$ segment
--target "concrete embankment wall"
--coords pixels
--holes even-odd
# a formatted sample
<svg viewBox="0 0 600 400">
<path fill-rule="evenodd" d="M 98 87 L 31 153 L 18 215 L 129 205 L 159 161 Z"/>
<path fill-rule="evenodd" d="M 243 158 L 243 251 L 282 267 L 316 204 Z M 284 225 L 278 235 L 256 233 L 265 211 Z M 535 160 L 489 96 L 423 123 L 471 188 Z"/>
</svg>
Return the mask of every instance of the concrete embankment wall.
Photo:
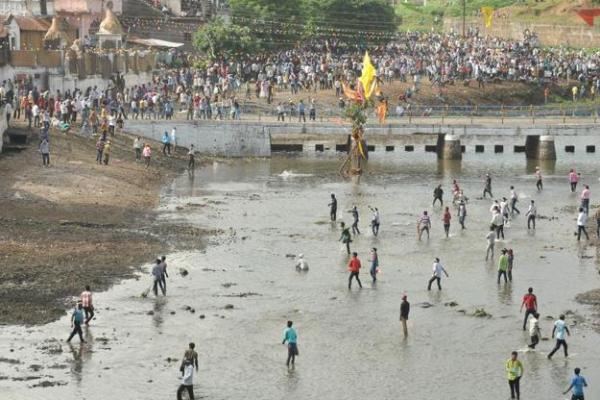
<svg viewBox="0 0 600 400">
<path fill-rule="evenodd" d="M 223 121 L 174 122 L 166 121 L 127 121 L 126 129 L 130 132 L 159 141 L 165 130 L 170 132 L 173 126 L 177 126 L 179 145 L 186 147 L 193 143 L 199 153 L 208 155 L 238 157 L 247 156 L 269 156 L 272 151 L 345 151 L 351 129 L 350 125 L 322 124 L 267 124 Z M 418 151 L 435 152 L 439 146 L 438 140 L 441 135 L 452 135 L 460 140 L 464 152 L 487 153 L 524 152 L 528 136 L 551 136 L 555 137 L 558 148 L 571 148 L 575 140 L 586 145 L 586 151 L 593 152 L 598 142 L 598 127 L 594 125 L 536 125 L 512 126 L 508 125 L 492 126 L 478 125 L 400 124 L 367 126 L 365 135 L 370 151 Z"/>
<path fill-rule="evenodd" d="M 127 132 L 160 142 L 165 131 L 170 133 L 173 127 L 177 128 L 176 140 L 178 146 L 189 148 L 192 143 L 199 154 L 226 157 L 269 157 L 271 153 L 271 141 L 268 127 L 256 125 L 195 122 L 161 121 L 155 122 L 130 121 L 126 123 L 125 128 Z"/>
</svg>

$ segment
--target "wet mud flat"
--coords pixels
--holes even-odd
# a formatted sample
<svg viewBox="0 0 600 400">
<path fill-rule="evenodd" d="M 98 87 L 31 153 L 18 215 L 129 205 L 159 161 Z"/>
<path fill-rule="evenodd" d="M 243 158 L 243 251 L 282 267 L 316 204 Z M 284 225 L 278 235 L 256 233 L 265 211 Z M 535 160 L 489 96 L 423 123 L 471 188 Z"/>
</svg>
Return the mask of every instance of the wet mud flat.
<svg viewBox="0 0 600 400">
<path fill-rule="evenodd" d="M 153 158 L 151 167 L 147 169 L 134 159 L 131 137 L 119 134 L 111 140 L 113 146 L 109 166 L 95 163 L 95 140 L 53 132 L 50 137 L 51 167 L 42 167 L 35 134 L 30 134 L 30 147 L 19 152 L 0 154 L 0 260 L 2 267 L 0 274 L 0 324 L 40 324 L 50 322 L 64 315 L 66 307 L 71 306 L 72 296 L 77 296 L 88 283 L 96 291 L 104 290 L 120 279 L 132 277 L 134 272 L 141 264 L 175 248 L 200 248 L 206 232 L 181 222 L 166 224 L 157 224 L 155 209 L 160 200 L 161 190 L 185 166 L 185 152 L 182 148 L 172 157 L 163 157 L 157 144 L 153 144 Z"/>
</svg>

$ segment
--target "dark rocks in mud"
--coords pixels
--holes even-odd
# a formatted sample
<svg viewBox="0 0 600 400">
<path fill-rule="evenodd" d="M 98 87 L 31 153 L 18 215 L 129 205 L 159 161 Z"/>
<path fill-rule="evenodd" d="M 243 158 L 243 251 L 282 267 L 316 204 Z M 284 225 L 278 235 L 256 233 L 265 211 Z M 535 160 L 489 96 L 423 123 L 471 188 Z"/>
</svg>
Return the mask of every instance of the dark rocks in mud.
<svg viewBox="0 0 600 400">
<path fill-rule="evenodd" d="M 484 308 L 477 308 L 472 314 L 473 317 L 482 318 L 490 318 L 493 316 L 487 312 Z"/>
<path fill-rule="evenodd" d="M 452 301 L 444 303 L 444 306 L 450 307 L 454 307 L 458 306 L 458 303 L 454 301 Z"/>
<path fill-rule="evenodd" d="M 154 311 L 151 310 L 146 313 L 146 314 L 150 316 L 154 315 Z"/>
<path fill-rule="evenodd" d="M 183 310 L 188 311 L 191 313 L 195 313 L 195 309 L 192 307 L 188 305 L 187 305 L 183 307 Z"/>
<path fill-rule="evenodd" d="M 434 307 L 434 305 L 428 302 L 425 302 L 421 303 L 415 304 L 419 307 L 427 309 L 428 308 Z"/>
<path fill-rule="evenodd" d="M 33 364 L 29 366 L 29 370 L 30 369 L 35 372 L 38 372 L 41 368 L 42 370 L 43 366 L 38 364 Z"/>
<path fill-rule="evenodd" d="M 177 313 L 174 311 L 170 311 L 170 315 L 174 315 Z"/>
<path fill-rule="evenodd" d="M 16 364 L 21 364 L 21 361 L 16 359 L 12 359 L 3 357 L 0 357 L 0 363 Z"/>
<path fill-rule="evenodd" d="M 179 271 L 180 275 L 183 277 L 187 276 L 190 273 L 184 268 L 180 268 Z"/>
<path fill-rule="evenodd" d="M 595 289 L 577 295 L 576 298 L 577 301 L 584 304 L 595 305 L 600 305 L 600 289 Z"/>
<path fill-rule="evenodd" d="M 202 315 L 199 315 L 199 319 L 205 319 L 205 315 L 204 314 L 200 314 Z"/>
<path fill-rule="evenodd" d="M 51 381 L 45 380 L 31 386 L 33 388 L 39 388 L 37 387 L 45 388 L 57 386 L 64 386 L 68 384 L 66 382 L 56 381 Z"/>
<path fill-rule="evenodd" d="M 214 295 L 214 297 L 231 297 L 229 298 L 236 297 L 243 298 L 255 296 L 262 296 L 261 294 L 253 292 L 244 292 L 244 293 L 221 295 Z"/>
<path fill-rule="evenodd" d="M 229 310 L 230 310 L 234 309 L 234 305 L 232 304 L 228 304 L 224 306 L 224 309 Z"/>
<path fill-rule="evenodd" d="M 176 358 L 167 357 L 166 360 L 169 363 L 173 363 L 178 361 L 178 359 Z"/>
<path fill-rule="evenodd" d="M 231 283 L 227 282 L 229 283 L 224 283 L 220 285 L 225 288 L 229 288 L 233 286 L 237 286 L 237 283 Z"/>
<path fill-rule="evenodd" d="M 292 254 L 286 254 L 285 257 L 288 258 L 292 258 L 292 259 L 296 257 L 296 255 Z"/>
</svg>

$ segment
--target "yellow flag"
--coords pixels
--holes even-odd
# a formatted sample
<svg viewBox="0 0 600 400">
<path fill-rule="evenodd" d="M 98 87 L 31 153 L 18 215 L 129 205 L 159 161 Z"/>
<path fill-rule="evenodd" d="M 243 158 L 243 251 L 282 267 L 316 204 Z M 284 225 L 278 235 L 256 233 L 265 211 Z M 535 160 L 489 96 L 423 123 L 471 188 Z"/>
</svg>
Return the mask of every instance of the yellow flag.
<svg viewBox="0 0 600 400">
<path fill-rule="evenodd" d="M 365 99 L 369 99 L 374 90 L 376 81 L 376 71 L 374 66 L 372 64 L 368 52 L 365 52 L 362 71 L 361 76 L 359 79 L 362 85 Z"/>
<path fill-rule="evenodd" d="M 490 7 L 482 7 L 481 9 L 481 13 L 483 14 L 485 26 L 486 28 L 490 28 L 492 26 L 492 22 L 494 10 L 494 8 Z"/>
</svg>

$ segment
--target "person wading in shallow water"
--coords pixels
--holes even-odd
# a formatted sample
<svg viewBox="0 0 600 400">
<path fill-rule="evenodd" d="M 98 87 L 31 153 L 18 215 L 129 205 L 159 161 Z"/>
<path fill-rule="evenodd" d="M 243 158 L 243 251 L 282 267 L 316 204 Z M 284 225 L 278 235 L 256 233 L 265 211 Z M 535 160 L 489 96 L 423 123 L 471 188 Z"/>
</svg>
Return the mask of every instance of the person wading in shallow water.
<svg viewBox="0 0 600 400">
<path fill-rule="evenodd" d="M 177 400 L 182 400 L 182 397 L 184 390 L 187 390 L 190 400 L 195 400 L 193 389 L 193 380 L 194 368 L 190 359 L 185 359 L 183 362 L 183 375 L 181 383 L 177 391 Z"/>
<path fill-rule="evenodd" d="M 67 340 L 67 343 L 71 341 L 75 334 L 78 334 L 81 343 L 85 343 L 83 337 L 81 325 L 84 321 L 84 313 L 82 304 L 79 301 L 72 314 L 71 319 L 71 326 L 73 329 L 70 335 Z"/>
<path fill-rule="evenodd" d="M 336 221 L 337 211 L 337 200 L 335 196 L 336 195 L 332 193 L 331 196 L 331 201 L 328 205 L 330 208 L 330 215 L 331 221 L 335 222 Z"/>
<path fill-rule="evenodd" d="M 402 325 L 404 337 L 406 338 L 408 336 L 407 323 L 409 316 L 410 308 L 410 304 L 407 300 L 407 296 L 403 294 L 400 309 L 400 321 Z"/>
<path fill-rule="evenodd" d="M 340 239 L 338 240 L 345 244 L 348 256 L 350 253 L 350 243 L 352 242 L 351 238 L 350 229 L 346 227 L 345 223 L 343 222 L 342 221 L 340 225 L 342 230 Z"/>
<path fill-rule="evenodd" d="M 360 288 L 362 289 L 362 285 L 360 280 L 359 277 L 359 272 L 361 267 L 361 263 L 358 257 L 356 252 L 354 252 L 350 261 L 349 260 L 348 269 L 350 273 L 348 281 L 348 288 L 350 291 L 353 278 L 356 278 Z"/>
<path fill-rule="evenodd" d="M 89 322 L 93 319 L 94 315 L 94 309 L 91 290 L 89 285 L 85 286 L 85 291 L 82 292 L 80 296 L 80 301 L 85 312 L 85 325 L 89 325 Z"/>
<path fill-rule="evenodd" d="M 292 327 L 293 323 L 292 321 L 287 321 L 287 327 L 284 331 L 284 335 L 283 339 L 282 344 L 287 344 L 288 348 L 288 355 L 287 359 L 286 364 L 289 368 L 290 362 L 293 366 L 295 362 L 295 357 L 299 354 L 297 346 L 297 334 L 296 330 Z"/>
<path fill-rule="evenodd" d="M 505 366 L 506 371 L 511 394 L 511 399 L 520 399 L 520 380 L 522 376 L 524 371 L 522 363 L 517 359 L 518 355 L 517 351 L 512 351 L 510 359 L 506 361 Z"/>
</svg>

